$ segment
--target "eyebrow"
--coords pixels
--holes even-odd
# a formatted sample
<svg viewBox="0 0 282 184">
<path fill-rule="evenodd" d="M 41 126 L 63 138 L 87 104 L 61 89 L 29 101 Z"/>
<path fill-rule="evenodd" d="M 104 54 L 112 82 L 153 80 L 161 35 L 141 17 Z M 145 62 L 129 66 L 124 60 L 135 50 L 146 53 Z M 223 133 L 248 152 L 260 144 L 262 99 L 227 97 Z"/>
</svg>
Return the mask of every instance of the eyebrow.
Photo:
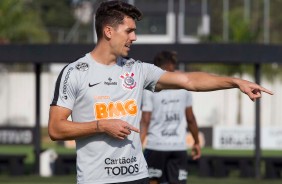
<svg viewBox="0 0 282 184">
<path fill-rule="evenodd" d="M 134 28 L 128 28 L 125 30 L 130 31 L 136 31 L 138 29 Z"/>
</svg>

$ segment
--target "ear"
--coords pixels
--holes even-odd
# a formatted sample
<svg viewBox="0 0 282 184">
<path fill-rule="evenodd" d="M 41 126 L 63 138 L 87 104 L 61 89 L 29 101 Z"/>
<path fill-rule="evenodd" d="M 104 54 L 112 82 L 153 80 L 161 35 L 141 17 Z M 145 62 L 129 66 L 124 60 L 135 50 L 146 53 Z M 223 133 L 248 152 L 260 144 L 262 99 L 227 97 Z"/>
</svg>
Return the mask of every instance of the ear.
<svg viewBox="0 0 282 184">
<path fill-rule="evenodd" d="M 104 29 L 104 33 L 107 38 L 111 38 L 112 36 L 112 27 L 108 26 L 105 26 Z"/>
</svg>

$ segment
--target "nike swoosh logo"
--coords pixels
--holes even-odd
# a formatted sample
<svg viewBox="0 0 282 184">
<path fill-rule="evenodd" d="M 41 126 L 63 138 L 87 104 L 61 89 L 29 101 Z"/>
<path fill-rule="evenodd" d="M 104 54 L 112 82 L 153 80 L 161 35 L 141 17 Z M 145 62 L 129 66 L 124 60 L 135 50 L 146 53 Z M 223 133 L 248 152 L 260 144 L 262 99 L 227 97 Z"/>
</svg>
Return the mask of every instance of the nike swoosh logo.
<svg viewBox="0 0 282 184">
<path fill-rule="evenodd" d="M 89 87 L 92 87 L 101 83 L 100 81 L 99 83 L 91 84 L 89 82 Z"/>
</svg>

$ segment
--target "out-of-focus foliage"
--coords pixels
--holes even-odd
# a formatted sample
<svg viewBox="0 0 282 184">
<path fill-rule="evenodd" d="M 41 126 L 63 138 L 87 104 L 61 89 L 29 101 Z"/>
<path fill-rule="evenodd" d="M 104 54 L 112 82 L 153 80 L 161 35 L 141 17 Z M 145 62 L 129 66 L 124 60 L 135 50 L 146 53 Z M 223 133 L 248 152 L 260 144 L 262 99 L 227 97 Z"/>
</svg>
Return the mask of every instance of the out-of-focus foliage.
<svg viewBox="0 0 282 184">
<path fill-rule="evenodd" d="M 51 27 L 62 28 L 70 28 L 74 25 L 75 20 L 73 12 L 73 8 L 71 6 L 71 0 L 33 0 L 33 3 L 36 8 L 39 12 L 39 14 L 44 23 L 45 26 L 49 28 Z"/>
<path fill-rule="evenodd" d="M 229 43 L 256 43 L 260 38 L 260 30 L 257 26 L 252 26 L 252 23 L 244 19 L 244 15 L 243 6 L 236 8 L 232 9 L 229 13 Z M 193 69 L 200 70 L 231 76 L 237 75 L 242 76 L 243 73 L 251 75 L 254 75 L 254 69 L 252 65 L 242 64 L 231 64 L 227 65 L 221 64 L 211 64 L 207 65 L 193 65 Z M 281 66 L 275 64 L 271 65 L 267 64 L 262 66 L 262 74 L 267 80 L 272 81 L 278 75 L 282 76 L 282 71 Z M 220 42 L 223 42 L 223 38 L 218 36 L 216 37 L 212 37 L 212 39 L 215 39 Z M 258 5 L 259 5 L 259 1 L 257 1 Z"/>
<path fill-rule="evenodd" d="M 270 43 L 277 44 L 282 44 L 282 36 L 281 32 L 282 28 L 282 16 L 281 12 L 282 4 L 282 0 L 270 0 L 270 36 Z"/>
<path fill-rule="evenodd" d="M 256 24 L 262 20 L 257 11 L 253 15 L 253 19 L 257 21 L 251 22 L 251 19 L 247 20 L 244 17 L 244 10 L 242 6 L 241 7 L 235 8 L 230 11 L 228 17 L 229 25 L 228 30 L 229 34 L 228 41 L 230 43 L 259 43 L 261 39 L 261 25 Z M 230 64 L 226 65 L 222 64 L 208 64 L 206 65 L 193 65 L 192 67 L 197 70 L 199 70 L 221 74 L 231 76 L 237 75 L 240 79 L 245 74 L 254 75 L 254 68 L 252 65 L 242 64 Z M 271 65 L 262 65 L 262 74 L 267 80 L 272 81 L 279 75 L 281 76 L 282 74 L 281 66 L 273 64 Z M 242 115 L 241 111 L 242 101 L 241 103 L 242 94 L 238 92 L 238 104 L 237 109 L 238 107 L 237 120 L 238 124 L 242 123 L 241 119 Z M 210 40 L 208 41 L 224 42 L 222 36 L 215 34 L 208 37 L 205 41 Z M 255 8 L 261 7 L 261 3 L 257 0 Z"/>
<path fill-rule="evenodd" d="M 229 16 L 228 18 L 230 23 L 229 26 L 229 42 L 234 43 L 250 43 L 257 39 L 256 38 L 257 34 L 254 34 L 251 30 L 250 25 L 248 21 L 244 20 L 243 14 L 243 10 L 242 8 L 238 8 L 229 12 Z M 225 75 L 232 76 L 237 74 L 240 76 L 244 73 L 253 74 L 253 67 L 249 65 L 241 64 L 231 64 L 227 65 L 219 64 L 209 64 L 207 65 L 197 65 L 193 66 L 196 68 L 200 68 L 205 71 L 212 72 Z M 222 37 L 217 37 L 217 40 L 221 40 L 222 42 Z"/>
<path fill-rule="evenodd" d="M 84 26 L 82 26 L 77 24 L 77 21 L 75 17 L 75 8 L 76 8 L 75 4 L 73 4 L 72 0 L 33 0 L 33 4 L 39 12 L 40 16 L 43 21 L 46 28 L 50 36 L 51 40 L 51 42 L 60 43 L 69 43 L 68 38 L 70 36 L 72 37 L 72 41 L 75 43 L 82 42 L 80 35 L 82 35 L 85 31 L 80 28 Z M 91 34 L 92 32 L 92 26 L 89 26 L 88 29 Z"/>
<path fill-rule="evenodd" d="M 231 42 L 240 43 L 250 43 L 255 41 L 258 35 L 253 32 L 252 33 L 250 23 L 248 20 L 244 20 L 243 14 L 243 10 L 242 8 L 238 8 L 236 9 L 235 9 L 231 12 L 230 13 L 229 18 L 230 22 L 229 31 L 230 35 L 229 38 Z"/>
<path fill-rule="evenodd" d="M 63 30 L 64 29 L 68 30 L 72 27 L 75 22 L 75 19 L 73 13 L 73 9 L 71 6 L 71 0 L 61 0 L 57 1 L 47 0 L 0 0 L 0 43 L 46 43 L 50 42 L 50 29 L 54 28 Z"/>
<path fill-rule="evenodd" d="M 265 0 L 249 0 L 250 6 L 247 13 L 244 8 L 244 0 L 229 0 L 229 14 L 237 14 L 233 12 L 239 11 L 241 12 L 240 16 L 238 13 L 238 18 L 237 20 L 248 24 L 250 31 L 255 38 L 250 40 L 253 43 L 264 43 L 264 12 Z M 210 31 L 211 29 L 210 35 L 203 39 L 204 42 L 223 42 L 223 0 L 217 0 L 215 1 L 208 1 L 209 7 L 209 13 L 211 21 L 210 24 Z M 269 39 L 270 37 L 269 43 L 276 44 L 282 44 L 282 36 L 281 32 L 282 28 L 282 13 L 281 15 L 282 0 L 269 0 Z M 232 16 L 229 16 L 229 24 L 230 28 L 234 22 L 231 23 Z M 229 36 L 229 41 L 233 41 L 231 37 L 232 37 L 231 32 Z M 247 43 L 244 41 L 240 40 L 240 44 L 241 42 Z M 245 17 L 248 17 L 248 20 L 245 20 Z M 249 13 L 249 15 L 245 14 Z"/>
<path fill-rule="evenodd" d="M 31 6 L 30 1 L 18 0 L 1 0 L 0 3 L 0 43 L 46 43 L 49 41 L 49 37 L 38 14 L 38 12 Z"/>
</svg>

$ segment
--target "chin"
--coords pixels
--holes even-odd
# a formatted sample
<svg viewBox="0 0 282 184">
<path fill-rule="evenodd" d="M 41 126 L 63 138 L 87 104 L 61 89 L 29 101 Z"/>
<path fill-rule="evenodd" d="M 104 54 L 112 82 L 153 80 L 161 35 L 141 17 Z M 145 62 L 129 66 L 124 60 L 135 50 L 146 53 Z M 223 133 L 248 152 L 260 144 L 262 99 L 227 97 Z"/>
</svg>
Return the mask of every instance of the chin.
<svg viewBox="0 0 282 184">
<path fill-rule="evenodd" d="M 123 57 L 127 57 L 128 56 L 128 52 L 126 53 L 122 53 L 121 56 Z"/>
</svg>

